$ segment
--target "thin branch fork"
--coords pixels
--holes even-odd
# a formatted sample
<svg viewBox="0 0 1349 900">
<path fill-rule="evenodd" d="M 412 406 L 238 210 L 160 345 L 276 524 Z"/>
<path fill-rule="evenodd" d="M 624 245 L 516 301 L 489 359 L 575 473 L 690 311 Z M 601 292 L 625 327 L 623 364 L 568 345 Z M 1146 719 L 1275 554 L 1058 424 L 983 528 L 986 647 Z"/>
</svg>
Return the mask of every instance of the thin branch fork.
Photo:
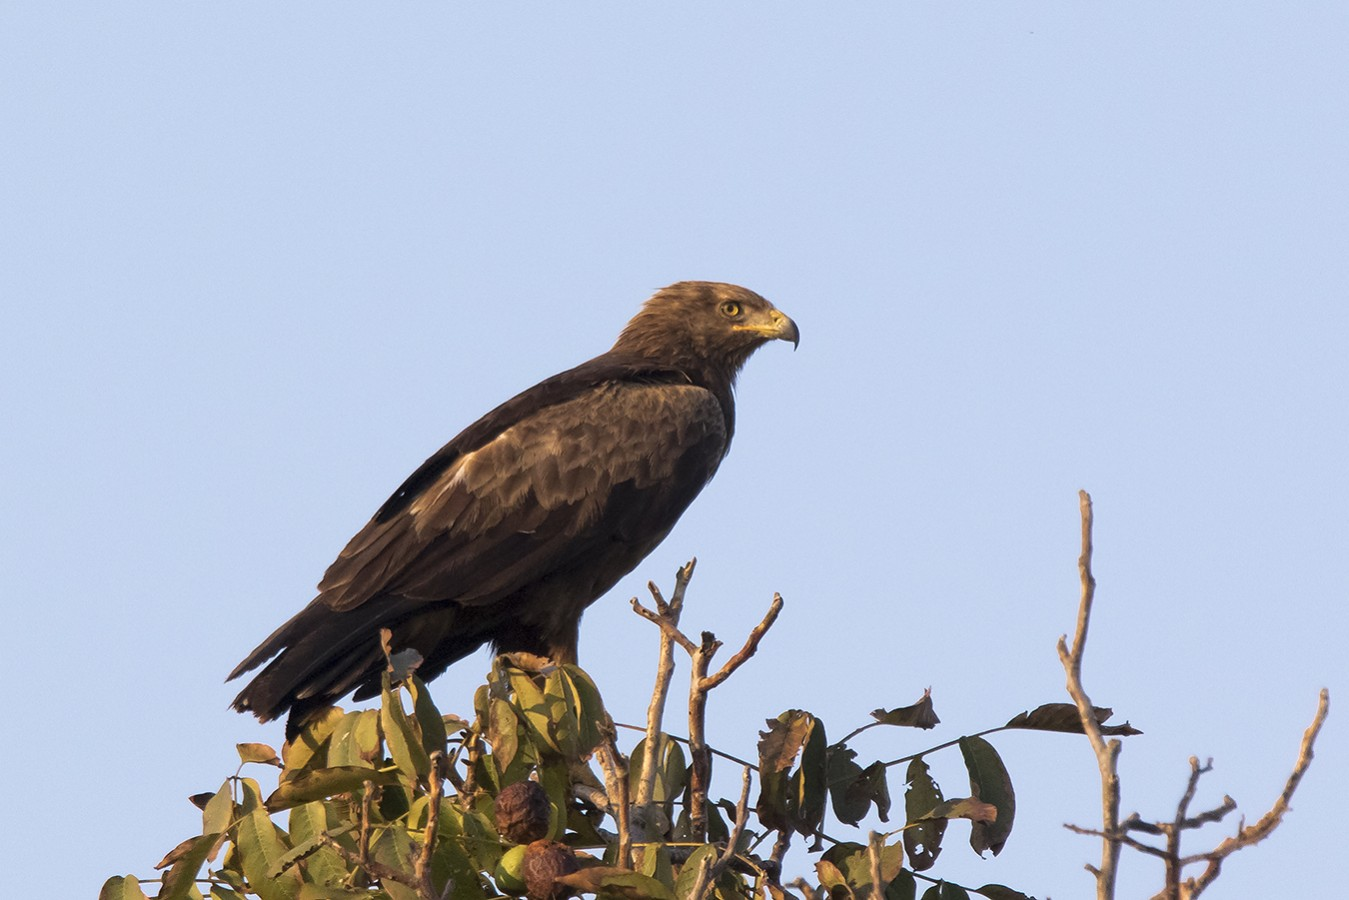
<svg viewBox="0 0 1349 900">
<path fill-rule="evenodd" d="M 1184 858 L 1180 862 L 1181 866 L 1206 860 L 1208 864 L 1201 874 L 1184 882 L 1181 897 L 1189 900 L 1200 895 L 1219 875 L 1223 861 L 1236 851 L 1264 840 L 1279 826 L 1290 807 L 1290 802 L 1314 756 L 1314 745 L 1329 712 L 1329 691 L 1324 688 L 1319 692 L 1317 708 L 1312 721 L 1304 733 L 1299 749 L 1298 757 L 1281 793 L 1269 810 L 1254 824 L 1241 826 L 1236 835 L 1223 840 L 1213 851 Z"/>
<path fill-rule="evenodd" d="M 722 645 L 711 632 L 703 631 L 697 644 L 678 628 L 678 612 L 673 602 L 662 609 L 662 599 L 652 586 L 658 610 L 647 609 L 634 597 L 631 602 L 634 611 L 658 626 L 664 638 L 684 649 L 691 658 L 689 701 L 690 802 L 689 809 L 691 839 L 698 841 L 705 839 L 707 824 L 707 793 L 710 786 L 712 755 L 705 738 L 706 705 L 708 693 L 723 682 L 754 655 L 763 637 L 777 619 L 783 605 L 781 596 L 775 593 L 769 608 L 762 620 L 752 629 L 741 648 L 714 674 L 709 674 L 711 660 Z M 651 713 L 656 707 L 656 697 L 662 690 L 659 672 L 657 686 L 648 718 L 648 757 L 655 750 Z M 681 575 L 685 587 L 688 580 L 682 569 L 675 589 L 679 592 Z M 678 597 L 682 607 L 682 592 Z"/>
</svg>

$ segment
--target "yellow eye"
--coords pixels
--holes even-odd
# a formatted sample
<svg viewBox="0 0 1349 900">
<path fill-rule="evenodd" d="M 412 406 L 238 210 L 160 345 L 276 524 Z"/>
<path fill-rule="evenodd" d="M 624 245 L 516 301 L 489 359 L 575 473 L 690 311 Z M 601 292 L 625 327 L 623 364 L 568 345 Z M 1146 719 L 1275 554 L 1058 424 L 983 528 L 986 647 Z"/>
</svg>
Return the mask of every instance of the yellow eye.
<svg viewBox="0 0 1349 900">
<path fill-rule="evenodd" d="M 725 301 L 720 306 L 720 312 L 725 316 L 732 319 L 741 317 L 743 311 L 742 306 L 739 302 L 733 301 Z"/>
</svg>

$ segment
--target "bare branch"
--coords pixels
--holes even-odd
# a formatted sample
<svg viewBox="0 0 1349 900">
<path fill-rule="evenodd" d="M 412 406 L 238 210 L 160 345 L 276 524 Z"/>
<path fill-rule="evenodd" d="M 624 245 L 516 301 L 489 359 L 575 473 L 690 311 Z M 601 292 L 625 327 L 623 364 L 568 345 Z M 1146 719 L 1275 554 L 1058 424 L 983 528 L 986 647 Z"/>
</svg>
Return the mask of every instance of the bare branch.
<svg viewBox="0 0 1349 900">
<path fill-rule="evenodd" d="M 603 771 L 609 811 L 615 818 L 618 834 L 618 853 L 617 866 L 624 868 L 631 868 L 631 845 L 630 804 L 627 760 L 618 749 L 612 724 L 607 715 L 603 730 L 604 741 L 597 750 L 595 756 Z"/>
<path fill-rule="evenodd" d="M 874 830 L 869 832 L 868 841 L 869 864 L 873 898 L 880 898 L 884 896 L 884 886 L 882 877 L 881 852 L 883 845 L 883 836 Z"/>
<path fill-rule="evenodd" d="M 1226 815 L 1237 808 L 1236 802 L 1229 796 L 1225 796 L 1220 806 L 1193 817 L 1186 818 L 1181 824 L 1184 829 L 1196 829 L 1205 824 L 1220 822 Z"/>
<path fill-rule="evenodd" d="M 701 645 L 691 654 L 690 690 L 688 708 L 690 762 L 689 771 L 689 810 L 691 839 L 700 842 L 705 840 L 707 823 L 707 793 L 710 787 L 712 756 L 705 737 L 705 724 L 708 690 L 704 687 L 711 658 L 720 645 L 711 632 L 703 632 Z"/>
<path fill-rule="evenodd" d="M 441 799 L 443 795 L 443 783 L 442 779 L 443 751 L 437 750 L 430 754 L 430 768 L 427 821 L 419 854 L 416 860 L 414 872 L 419 892 L 423 891 L 429 896 L 435 896 L 431 876 L 431 859 L 438 831 Z M 448 896 L 453 887 L 450 881 L 441 896 Z"/>
<path fill-rule="evenodd" d="M 704 900 L 710 887 L 713 883 L 710 877 L 710 873 L 713 863 L 710 857 L 705 856 L 700 860 L 695 879 L 688 895 L 691 900 Z"/>
<path fill-rule="evenodd" d="M 674 671 L 673 638 L 663 627 L 661 632 L 657 671 L 652 697 L 648 707 L 645 744 L 646 750 L 635 803 L 640 809 L 649 804 L 654 793 L 658 757 L 661 749 L 659 736 L 670 685 Z M 667 621 L 677 630 L 687 587 L 696 565 L 695 557 L 677 571 L 675 586 L 671 601 L 667 604 L 655 583 L 651 582 L 648 586 L 661 619 Z"/>
<path fill-rule="evenodd" d="M 1166 851 L 1149 845 L 1120 832 L 1113 839 L 1141 852 L 1161 858 L 1165 858 Z M 1108 840 L 1112 838 L 1104 832 L 1097 829 L 1091 829 L 1066 823 L 1064 827 L 1071 832 L 1082 835 L 1098 837 Z M 1097 868 L 1089 865 L 1085 867 L 1094 874 L 1100 872 Z"/>
<path fill-rule="evenodd" d="M 1082 684 L 1081 669 L 1094 597 L 1095 581 L 1091 568 L 1093 548 L 1092 533 L 1094 520 L 1091 499 L 1087 491 L 1078 491 L 1082 528 L 1081 552 L 1078 563 L 1081 586 L 1081 596 L 1072 650 L 1067 649 L 1066 637 L 1060 637 L 1056 648 L 1067 675 L 1067 689 L 1077 707 L 1082 724 L 1098 762 L 1102 787 L 1103 848 L 1101 866 L 1095 871 L 1098 900 L 1109 900 L 1113 897 L 1121 845 L 1119 823 L 1120 786 L 1117 763 L 1122 743 L 1116 738 L 1107 744 L 1103 737 L 1093 706 Z"/>
<path fill-rule="evenodd" d="M 715 881 L 728 866 L 734 858 L 749 817 L 748 804 L 751 782 L 750 768 L 746 766 L 743 772 L 741 794 L 736 807 L 736 816 L 734 824 L 728 837 L 726 846 L 710 872 L 709 880 Z"/>
<path fill-rule="evenodd" d="M 635 597 L 630 602 L 635 612 L 657 625 L 670 638 L 691 654 L 696 651 L 696 645 L 676 627 L 661 615 L 642 606 Z"/>
<path fill-rule="evenodd" d="M 709 690 L 724 682 L 732 673 L 754 655 L 762 638 L 775 621 L 783 606 L 783 601 L 780 595 L 775 593 L 769 609 L 762 620 L 752 629 L 741 649 L 726 662 L 718 672 L 704 680 L 704 689 Z"/>
<path fill-rule="evenodd" d="M 1215 880 L 1220 872 L 1223 860 L 1236 851 L 1264 840 L 1280 825 L 1295 792 L 1313 759 L 1314 744 L 1328 714 L 1329 702 L 1329 691 L 1323 688 L 1319 695 L 1317 709 L 1311 723 L 1304 733 L 1293 769 L 1286 782 L 1283 790 L 1268 812 L 1252 825 L 1242 825 L 1237 834 L 1222 841 L 1211 853 L 1201 855 L 1194 860 L 1206 859 L 1209 864 L 1200 875 L 1185 881 L 1186 898 L 1195 898 Z"/>
</svg>

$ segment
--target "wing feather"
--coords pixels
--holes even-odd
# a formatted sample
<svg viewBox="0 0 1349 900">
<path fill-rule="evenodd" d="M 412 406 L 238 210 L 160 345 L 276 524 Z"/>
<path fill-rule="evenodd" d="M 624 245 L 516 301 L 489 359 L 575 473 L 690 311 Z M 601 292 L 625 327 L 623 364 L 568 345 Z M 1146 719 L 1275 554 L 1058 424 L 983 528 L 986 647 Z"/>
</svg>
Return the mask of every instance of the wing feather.
<svg viewBox="0 0 1349 900">
<path fill-rule="evenodd" d="M 518 420 L 470 452 L 461 453 L 409 501 L 401 514 L 385 520 L 376 517 L 350 542 L 321 582 L 319 600 L 334 610 L 349 610 L 390 593 L 406 599 L 485 605 L 507 596 L 534 578 L 594 549 L 592 543 L 622 539 L 605 522 L 631 518 L 634 510 L 613 508 L 617 498 L 650 516 L 652 529 L 662 536 L 718 466 L 726 448 L 727 431 L 722 407 L 712 392 L 692 384 L 605 383 Z"/>
</svg>

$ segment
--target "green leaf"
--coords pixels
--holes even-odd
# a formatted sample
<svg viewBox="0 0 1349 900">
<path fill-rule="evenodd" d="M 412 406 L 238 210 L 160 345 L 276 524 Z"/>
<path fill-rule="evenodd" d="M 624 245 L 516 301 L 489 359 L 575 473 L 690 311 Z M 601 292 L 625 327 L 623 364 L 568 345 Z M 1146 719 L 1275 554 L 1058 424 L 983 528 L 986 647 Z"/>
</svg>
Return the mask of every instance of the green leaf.
<svg viewBox="0 0 1349 900">
<path fill-rule="evenodd" d="M 889 710 L 879 709 L 872 711 L 871 715 L 879 723 L 893 726 L 914 727 L 922 729 L 931 729 L 940 723 L 931 700 L 930 689 L 925 691 L 919 701 L 913 705 Z"/>
<path fill-rule="evenodd" d="M 864 770 L 854 762 L 856 753 L 842 745 L 829 748 L 828 756 L 829 792 L 835 816 L 843 823 L 855 825 L 867 814 L 872 804 L 875 804 L 881 821 L 888 821 L 890 802 L 885 766 L 879 761 L 873 763 Z"/>
<path fill-rule="evenodd" d="M 452 800 L 442 800 L 439 807 L 438 837 L 431 858 L 431 872 L 433 887 L 439 892 L 452 879 L 454 900 L 482 900 L 485 896 L 480 873 L 496 873 L 503 857 L 498 839 L 474 813 L 466 813 Z M 419 836 L 427 826 L 430 807 L 429 796 L 424 794 L 413 803 L 408 813 L 408 827 Z M 485 851 L 476 857 L 470 852 L 469 847 L 478 847 Z"/>
<path fill-rule="evenodd" d="M 550 704 L 531 676 L 523 671 L 513 667 L 506 667 L 505 672 L 508 678 L 511 689 L 515 696 L 515 704 L 530 729 L 532 742 L 542 751 L 562 753 L 553 732 Z"/>
<path fill-rule="evenodd" d="M 320 845 L 306 858 L 305 869 L 310 879 L 319 885 L 335 887 L 344 881 L 348 873 L 348 866 L 339 854 L 330 847 L 322 846 L 322 835 L 326 832 L 331 836 L 336 837 L 357 827 L 359 823 L 355 817 L 351 817 L 343 825 L 335 815 L 330 823 L 327 804 L 319 802 L 310 802 L 292 808 L 289 815 L 289 837 L 292 844 L 298 849 L 316 842 Z"/>
<path fill-rule="evenodd" d="M 277 878 L 289 871 L 298 861 L 307 860 L 306 873 L 312 874 L 310 864 L 316 855 L 325 852 L 334 853 L 330 848 L 325 847 L 325 837 L 334 837 L 355 830 L 359 823 L 351 822 L 330 831 L 322 832 L 312 835 L 301 841 L 293 833 L 290 837 L 293 848 L 278 861 L 274 870 L 270 873 L 270 877 Z M 336 881 L 342 881 L 346 873 L 341 873 Z"/>
<path fill-rule="evenodd" d="M 869 893 L 872 883 L 870 850 L 867 846 L 852 842 L 844 842 L 835 845 L 821 855 L 821 862 L 831 865 L 844 885 L 857 894 Z M 881 880 L 887 884 L 897 877 L 902 870 L 904 855 L 902 847 L 898 843 L 881 847 Z"/>
<path fill-rule="evenodd" d="M 809 713 L 799 710 L 788 710 L 774 720 L 766 720 L 770 730 L 761 733 L 759 743 L 761 792 L 756 808 L 762 824 L 776 830 L 794 829 L 804 834 L 814 834 L 824 814 L 828 784 L 827 747 L 823 724 Z M 788 776 L 787 772 L 799 753 L 801 757 L 801 766 Z"/>
<path fill-rule="evenodd" d="M 283 778 L 276 790 L 265 800 L 265 807 L 270 812 L 279 812 L 301 804 L 328 798 L 335 795 L 361 791 L 367 780 L 381 785 L 392 784 L 399 781 L 395 772 L 383 772 L 359 766 L 337 766 L 323 769 L 301 770 L 290 773 Z"/>
<path fill-rule="evenodd" d="M 137 879 L 133 874 L 124 876 L 114 876 L 110 878 L 102 885 L 98 900 L 147 900 L 146 896 L 142 890 Z"/>
<path fill-rule="evenodd" d="M 712 845 L 704 844 L 693 851 L 682 865 L 675 881 L 674 894 L 680 900 L 689 900 L 697 878 L 698 871 L 706 859 L 708 865 L 715 863 L 719 856 L 719 849 Z"/>
<path fill-rule="evenodd" d="M 364 765 L 373 768 L 377 760 L 382 760 L 380 732 L 380 711 L 369 709 L 346 714 L 335 723 L 331 736 L 327 758 L 327 766 Z"/>
<path fill-rule="evenodd" d="M 946 827 L 945 819 L 925 820 L 924 816 L 944 800 L 941 789 L 929 773 L 929 768 L 921 756 L 910 762 L 906 774 L 907 789 L 905 796 L 906 827 L 903 834 L 903 840 L 912 869 L 917 872 L 925 871 L 932 867 L 941 850 L 941 843 Z"/>
<path fill-rule="evenodd" d="M 425 684 L 414 675 L 410 675 L 406 685 L 412 697 L 414 716 L 421 734 L 423 747 L 428 756 L 437 751 L 444 753 L 447 748 L 448 737 L 444 717 L 435 705 Z"/>
<path fill-rule="evenodd" d="M 669 851 L 666 845 L 660 841 L 650 843 L 635 843 L 632 848 L 635 862 L 635 870 L 641 874 L 657 880 L 672 892 L 674 883 L 673 867 Z"/>
<path fill-rule="evenodd" d="M 683 751 L 678 743 L 664 733 L 657 733 L 657 752 L 651 764 L 657 767 L 652 797 L 653 802 L 664 803 L 678 798 L 685 790 L 688 780 L 688 769 Z M 629 789 L 635 799 L 647 763 L 646 754 L 646 741 L 644 737 L 634 748 L 629 758 Z"/>
<path fill-rule="evenodd" d="M 229 830 L 233 826 L 235 815 L 231 782 L 227 780 L 222 786 L 207 802 L 203 810 L 203 833 L 221 833 Z"/>
<path fill-rule="evenodd" d="M 163 885 L 156 900 L 186 900 L 194 884 L 196 877 L 208 855 L 222 838 L 221 833 L 210 833 L 186 840 L 167 855 L 155 868 L 172 867 L 163 879 Z"/>
<path fill-rule="evenodd" d="M 1004 727 L 1009 728 L 1080 734 L 1086 734 L 1076 704 L 1068 703 L 1050 703 L 1044 704 L 1029 712 L 1023 712 L 1012 718 Z M 1102 707 L 1093 707 L 1093 713 L 1102 734 L 1113 736 L 1131 736 L 1143 733 L 1133 727 L 1126 721 L 1123 725 L 1108 726 L 1104 724 L 1113 714 L 1113 709 Z"/>
<path fill-rule="evenodd" d="M 830 896 L 835 896 L 835 892 L 839 892 L 843 896 L 850 896 L 852 892 L 848 886 L 846 877 L 836 864 L 825 859 L 816 860 L 815 868 L 817 877 Z"/>
<path fill-rule="evenodd" d="M 600 866 L 586 868 L 574 873 L 556 878 L 556 882 L 575 888 L 585 893 L 596 893 L 602 898 L 613 898 L 617 900 L 676 900 L 670 889 L 654 878 L 622 868 Z"/>
<path fill-rule="evenodd" d="M 493 750 L 493 760 L 503 781 L 511 784 L 519 778 L 507 780 L 508 773 L 512 773 L 512 764 L 515 760 L 519 748 L 520 724 L 513 705 L 504 699 L 491 698 L 489 702 L 487 721 L 487 739 Z"/>
<path fill-rule="evenodd" d="M 587 673 L 574 664 L 560 666 L 559 677 L 569 689 L 571 709 L 577 723 L 577 749 L 580 756 L 589 756 L 603 741 L 603 730 L 609 718 L 599 691 Z"/>
<path fill-rule="evenodd" d="M 440 892 L 451 879 L 454 885 L 453 900 L 481 900 L 487 896 L 479 875 L 480 871 L 494 872 L 501 854 L 501 846 L 484 833 L 473 816 L 463 814 L 453 802 L 447 800 L 440 803 L 440 835 L 433 852 L 431 870 L 433 885 Z M 476 856 L 469 849 L 475 847 L 483 851 Z"/>
<path fill-rule="evenodd" d="M 1015 813 L 1015 797 L 1010 777 L 1003 763 L 991 744 L 979 737 L 962 737 L 959 742 L 969 776 L 972 796 L 997 808 L 996 820 L 992 822 L 973 822 L 970 840 L 972 848 L 982 856 L 984 850 L 991 850 L 995 856 L 1000 852 L 1011 832 Z"/>
<path fill-rule="evenodd" d="M 973 891 L 992 900 L 1036 900 L 1033 897 L 999 884 L 987 884 Z"/>
<path fill-rule="evenodd" d="M 399 827 L 390 827 L 382 830 L 378 838 L 371 846 L 371 855 L 377 861 L 392 869 L 412 875 L 415 870 L 415 864 L 417 849 L 407 831 Z M 416 891 L 400 882 L 387 878 L 381 880 L 381 886 L 392 900 L 420 900 Z"/>
<path fill-rule="evenodd" d="M 339 884 L 325 885 L 318 885 L 306 882 L 302 884 L 297 900 L 382 900 L 382 894 L 372 894 L 369 889 L 351 888 Z M 231 894 L 229 900 L 245 900 L 244 897 Z"/>
<path fill-rule="evenodd" d="M 338 707 L 327 707 L 317 718 L 312 718 L 297 737 L 283 745 L 281 757 L 287 769 L 302 768 L 312 764 L 323 765 L 327 762 L 326 749 L 339 722 L 343 721 L 345 713 Z"/>
<path fill-rule="evenodd" d="M 382 701 L 380 711 L 380 720 L 386 744 L 393 762 L 409 781 L 414 784 L 425 782 L 430 773 L 430 762 L 414 722 L 409 719 L 403 706 L 401 691 L 391 686 L 389 675 L 385 673 L 383 679 Z"/>
<path fill-rule="evenodd" d="M 823 722 L 810 715 L 811 720 L 802 751 L 800 766 L 792 775 L 789 784 L 789 810 L 792 814 L 793 827 L 803 835 L 814 835 L 820 828 L 826 807 L 828 778 L 827 767 L 827 743 Z"/>
<path fill-rule="evenodd" d="M 870 807 L 870 799 L 850 792 L 852 785 L 863 775 L 863 769 L 855 763 L 856 752 L 844 746 L 830 748 L 828 760 L 828 786 L 834 814 L 839 821 L 854 826 L 866 815 Z"/>
<path fill-rule="evenodd" d="M 263 900 L 296 900 L 299 884 L 292 872 L 275 878 L 271 876 L 281 860 L 291 849 L 278 828 L 271 821 L 261 799 L 256 780 L 240 779 L 242 794 L 242 816 L 239 822 L 235 848 L 238 852 L 240 864 L 249 884 Z"/>
<path fill-rule="evenodd" d="M 565 832 L 568 805 L 571 789 L 571 781 L 568 763 L 560 757 L 553 757 L 540 765 L 538 769 L 539 782 L 548 796 L 550 807 L 550 820 L 549 839 L 561 841 Z"/>
<path fill-rule="evenodd" d="M 887 886 L 885 892 L 885 900 L 916 900 L 916 880 L 912 872 L 904 868 Z"/>
<path fill-rule="evenodd" d="M 970 900 L 968 893 L 958 885 L 943 882 L 939 882 L 928 889 L 923 896 L 923 900 Z"/>
<path fill-rule="evenodd" d="M 569 760 L 577 760 L 582 756 L 580 736 L 581 725 L 576 715 L 576 706 L 574 694 L 559 666 L 552 669 L 545 678 L 543 692 L 545 698 L 550 729 L 560 753 Z"/>
</svg>

